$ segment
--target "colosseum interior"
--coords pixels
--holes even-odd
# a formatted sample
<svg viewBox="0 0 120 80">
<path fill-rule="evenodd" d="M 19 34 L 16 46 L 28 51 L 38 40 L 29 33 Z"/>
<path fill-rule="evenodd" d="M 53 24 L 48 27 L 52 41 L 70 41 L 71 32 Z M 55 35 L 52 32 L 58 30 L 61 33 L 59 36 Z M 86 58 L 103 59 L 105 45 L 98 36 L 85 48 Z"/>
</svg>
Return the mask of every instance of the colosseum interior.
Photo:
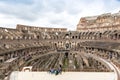
<svg viewBox="0 0 120 80">
<path fill-rule="evenodd" d="M 22 71 L 23 68 L 27 66 L 32 66 L 32 71 L 38 72 L 41 71 L 47 71 L 53 68 L 57 68 L 61 67 L 63 71 L 68 72 L 66 71 L 83 72 L 112 72 L 116 71 L 118 76 L 118 80 L 120 80 L 120 70 L 119 72 L 120 66 L 120 12 L 112 14 L 110 13 L 98 15 L 99 16 L 82 17 L 78 23 L 76 31 L 67 31 L 67 28 L 57 28 L 41 27 L 24 25 L 18 24 L 16 27 L 16 29 L 6 28 L 1 27 L 0 30 L 0 80 L 3 80 L 11 74 L 11 72 L 16 71 Z M 112 65 L 114 67 L 114 71 L 108 64 L 108 63 Z"/>
</svg>

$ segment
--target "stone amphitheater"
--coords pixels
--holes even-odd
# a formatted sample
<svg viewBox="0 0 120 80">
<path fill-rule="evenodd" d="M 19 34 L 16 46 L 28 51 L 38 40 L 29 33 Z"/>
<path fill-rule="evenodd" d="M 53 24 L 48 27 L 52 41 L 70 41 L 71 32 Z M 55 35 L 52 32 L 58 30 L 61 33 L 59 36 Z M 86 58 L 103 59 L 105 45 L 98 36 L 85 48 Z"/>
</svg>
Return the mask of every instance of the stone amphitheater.
<svg viewBox="0 0 120 80">
<path fill-rule="evenodd" d="M 4 78 L 9 76 L 13 71 L 21 71 L 24 67 L 28 66 L 32 66 L 32 71 L 37 71 L 35 72 L 43 71 L 47 71 L 53 68 L 58 68 L 60 64 L 61 66 L 63 71 L 68 72 L 66 71 L 72 72 L 70 71 L 79 72 L 113 72 L 115 71 L 117 75 L 117 80 L 120 80 L 120 12 L 113 14 L 109 13 L 98 15 L 99 16 L 82 17 L 78 23 L 76 31 L 67 31 L 67 28 L 57 28 L 41 27 L 24 25 L 18 24 L 15 29 L 7 28 L 0 28 L 0 80 L 4 80 Z M 112 65 L 114 69 L 111 68 Z"/>
</svg>

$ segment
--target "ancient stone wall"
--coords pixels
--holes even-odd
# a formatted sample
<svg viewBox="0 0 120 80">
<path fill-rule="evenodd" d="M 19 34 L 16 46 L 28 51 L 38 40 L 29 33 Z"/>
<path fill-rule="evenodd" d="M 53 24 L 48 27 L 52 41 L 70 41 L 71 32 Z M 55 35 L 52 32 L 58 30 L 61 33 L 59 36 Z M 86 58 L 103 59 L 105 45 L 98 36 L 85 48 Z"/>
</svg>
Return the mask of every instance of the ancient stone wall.
<svg viewBox="0 0 120 80">
<path fill-rule="evenodd" d="M 77 26 L 77 31 L 84 31 L 82 32 L 87 31 L 85 32 L 90 31 L 98 31 L 113 30 L 118 30 L 119 29 L 120 31 L 120 12 L 116 13 L 113 14 L 109 13 L 108 13 L 96 16 L 82 17 L 79 22 Z"/>
<path fill-rule="evenodd" d="M 45 32 L 66 32 L 67 30 L 67 28 L 54 28 L 42 27 L 31 26 L 23 25 L 18 24 L 16 28 L 16 29 L 21 30 L 36 31 Z"/>
</svg>

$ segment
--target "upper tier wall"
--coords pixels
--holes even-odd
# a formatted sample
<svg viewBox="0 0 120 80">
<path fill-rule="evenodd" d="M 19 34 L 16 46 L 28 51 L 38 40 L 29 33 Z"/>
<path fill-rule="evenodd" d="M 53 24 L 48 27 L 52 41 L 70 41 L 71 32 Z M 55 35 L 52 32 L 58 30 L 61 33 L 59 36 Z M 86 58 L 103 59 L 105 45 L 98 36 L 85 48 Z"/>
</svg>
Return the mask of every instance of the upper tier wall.
<svg viewBox="0 0 120 80">
<path fill-rule="evenodd" d="M 67 30 L 67 28 L 52 28 L 40 27 L 32 26 L 22 25 L 18 24 L 16 27 L 16 29 L 21 30 L 25 30 L 34 31 L 47 32 L 60 32 L 58 31 L 62 32 L 66 32 Z"/>
<path fill-rule="evenodd" d="M 85 32 L 90 31 L 98 31 L 113 30 L 120 30 L 120 12 L 112 14 L 110 13 L 102 14 L 97 16 L 83 17 L 81 18 L 77 26 L 77 31 Z"/>
</svg>

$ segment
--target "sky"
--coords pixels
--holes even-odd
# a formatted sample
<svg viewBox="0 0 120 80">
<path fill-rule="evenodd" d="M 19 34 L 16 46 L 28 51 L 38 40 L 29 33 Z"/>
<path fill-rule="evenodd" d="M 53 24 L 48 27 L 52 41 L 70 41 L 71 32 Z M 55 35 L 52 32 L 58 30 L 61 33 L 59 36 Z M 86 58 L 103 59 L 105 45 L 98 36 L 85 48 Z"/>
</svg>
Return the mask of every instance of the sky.
<svg viewBox="0 0 120 80">
<path fill-rule="evenodd" d="M 68 28 L 68 30 L 76 30 L 77 25 L 81 17 L 89 16 L 93 16 L 98 15 L 105 13 L 116 13 L 120 11 L 120 0 L 0 0 L 0 27 L 11 28 L 16 28 L 16 25 L 19 24 L 41 27 L 47 27 L 64 28 Z"/>
</svg>

